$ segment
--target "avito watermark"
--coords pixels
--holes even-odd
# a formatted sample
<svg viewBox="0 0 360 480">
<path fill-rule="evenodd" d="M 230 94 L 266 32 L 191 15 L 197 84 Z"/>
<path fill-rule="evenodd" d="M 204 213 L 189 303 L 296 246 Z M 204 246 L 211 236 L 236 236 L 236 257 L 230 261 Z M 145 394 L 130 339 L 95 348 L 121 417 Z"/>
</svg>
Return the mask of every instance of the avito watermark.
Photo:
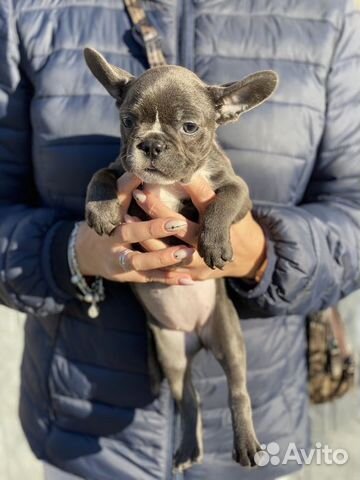
<svg viewBox="0 0 360 480">
<path fill-rule="evenodd" d="M 295 462 L 300 465 L 309 465 L 313 463 L 320 465 L 324 464 L 329 465 L 344 465 L 349 459 L 349 455 L 347 451 L 343 449 L 333 449 L 326 445 L 322 445 L 320 441 L 315 443 L 315 448 L 312 448 L 308 451 L 302 448 L 297 448 L 296 443 L 290 442 L 282 458 L 280 458 L 280 448 L 279 444 L 275 442 L 272 442 L 267 445 L 263 444 L 261 446 L 263 450 L 255 454 L 255 463 L 259 466 L 264 466 L 270 463 L 275 466 L 280 464 L 285 465 L 291 462 Z"/>
</svg>

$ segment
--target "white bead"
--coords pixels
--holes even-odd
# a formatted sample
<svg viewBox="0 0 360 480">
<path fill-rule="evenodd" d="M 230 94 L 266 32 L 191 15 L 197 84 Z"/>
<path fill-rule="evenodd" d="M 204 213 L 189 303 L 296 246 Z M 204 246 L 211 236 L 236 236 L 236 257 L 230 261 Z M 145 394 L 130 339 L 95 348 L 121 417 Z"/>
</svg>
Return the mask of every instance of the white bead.
<svg viewBox="0 0 360 480">
<path fill-rule="evenodd" d="M 91 303 L 93 299 L 93 298 L 92 294 L 87 293 L 84 298 L 86 302 Z"/>
<path fill-rule="evenodd" d="M 71 281 L 73 284 L 77 284 L 78 283 L 80 279 L 79 276 L 75 275 L 71 277 Z"/>
<path fill-rule="evenodd" d="M 89 307 L 88 312 L 88 314 L 90 318 L 94 318 L 98 317 L 99 313 L 99 311 L 98 307 L 94 304 L 93 304 Z"/>
</svg>

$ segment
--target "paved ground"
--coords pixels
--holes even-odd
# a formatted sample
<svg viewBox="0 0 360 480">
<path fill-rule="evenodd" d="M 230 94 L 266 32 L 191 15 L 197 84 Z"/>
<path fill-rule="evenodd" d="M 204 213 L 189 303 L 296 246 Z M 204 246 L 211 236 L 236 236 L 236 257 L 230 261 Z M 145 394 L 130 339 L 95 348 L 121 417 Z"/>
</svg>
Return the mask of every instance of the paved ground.
<svg viewBox="0 0 360 480">
<path fill-rule="evenodd" d="M 19 382 L 18 374 L 20 365 L 23 342 L 23 317 L 17 313 L 0 307 L 0 382 L 2 394 L 0 405 L 0 480 L 43 480 L 41 465 L 32 455 L 24 439 L 17 417 L 17 409 Z M 360 386 L 354 392 L 336 403 L 312 409 L 313 429 L 313 443 L 320 442 L 328 445 L 334 449 L 342 448 L 347 450 L 349 454 L 349 462 L 344 466 L 325 465 L 318 466 L 313 464 L 305 468 L 302 474 L 288 480 L 358 480 L 360 476 Z M 350 323 L 352 337 L 356 344 L 356 349 L 360 354 L 360 292 L 342 303 L 342 311 Z"/>
</svg>

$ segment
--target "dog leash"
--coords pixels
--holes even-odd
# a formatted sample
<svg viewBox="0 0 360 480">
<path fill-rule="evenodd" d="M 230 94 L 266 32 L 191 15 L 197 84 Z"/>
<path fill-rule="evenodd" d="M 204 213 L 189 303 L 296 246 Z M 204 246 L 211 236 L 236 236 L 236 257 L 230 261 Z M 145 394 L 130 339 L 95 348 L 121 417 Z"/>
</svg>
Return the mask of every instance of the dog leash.
<svg viewBox="0 0 360 480">
<path fill-rule="evenodd" d="M 123 0 L 129 16 L 133 24 L 134 30 L 141 35 L 146 52 L 147 58 L 150 68 L 165 65 L 167 64 L 161 46 L 161 42 L 158 31 L 156 29 L 150 22 L 143 7 L 141 0 Z"/>
</svg>

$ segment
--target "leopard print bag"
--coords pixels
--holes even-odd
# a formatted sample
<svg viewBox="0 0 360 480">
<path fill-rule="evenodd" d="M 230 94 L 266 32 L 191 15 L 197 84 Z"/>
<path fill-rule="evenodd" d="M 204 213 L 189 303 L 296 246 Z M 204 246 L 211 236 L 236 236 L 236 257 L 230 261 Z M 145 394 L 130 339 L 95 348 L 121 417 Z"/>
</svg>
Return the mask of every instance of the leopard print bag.
<svg viewBox="0 0 360 480">
<path fill-rule="evenodd" d="M 347 338 L 344 324 L 340 314 L 336 307 L 332 307 L 308 316 L 308 382 L 310 401 L 315 404 L 318 404 L 333 400 L 341 397 L 349 391 L 355 384 L 355 359 Z"/>
</svg>

